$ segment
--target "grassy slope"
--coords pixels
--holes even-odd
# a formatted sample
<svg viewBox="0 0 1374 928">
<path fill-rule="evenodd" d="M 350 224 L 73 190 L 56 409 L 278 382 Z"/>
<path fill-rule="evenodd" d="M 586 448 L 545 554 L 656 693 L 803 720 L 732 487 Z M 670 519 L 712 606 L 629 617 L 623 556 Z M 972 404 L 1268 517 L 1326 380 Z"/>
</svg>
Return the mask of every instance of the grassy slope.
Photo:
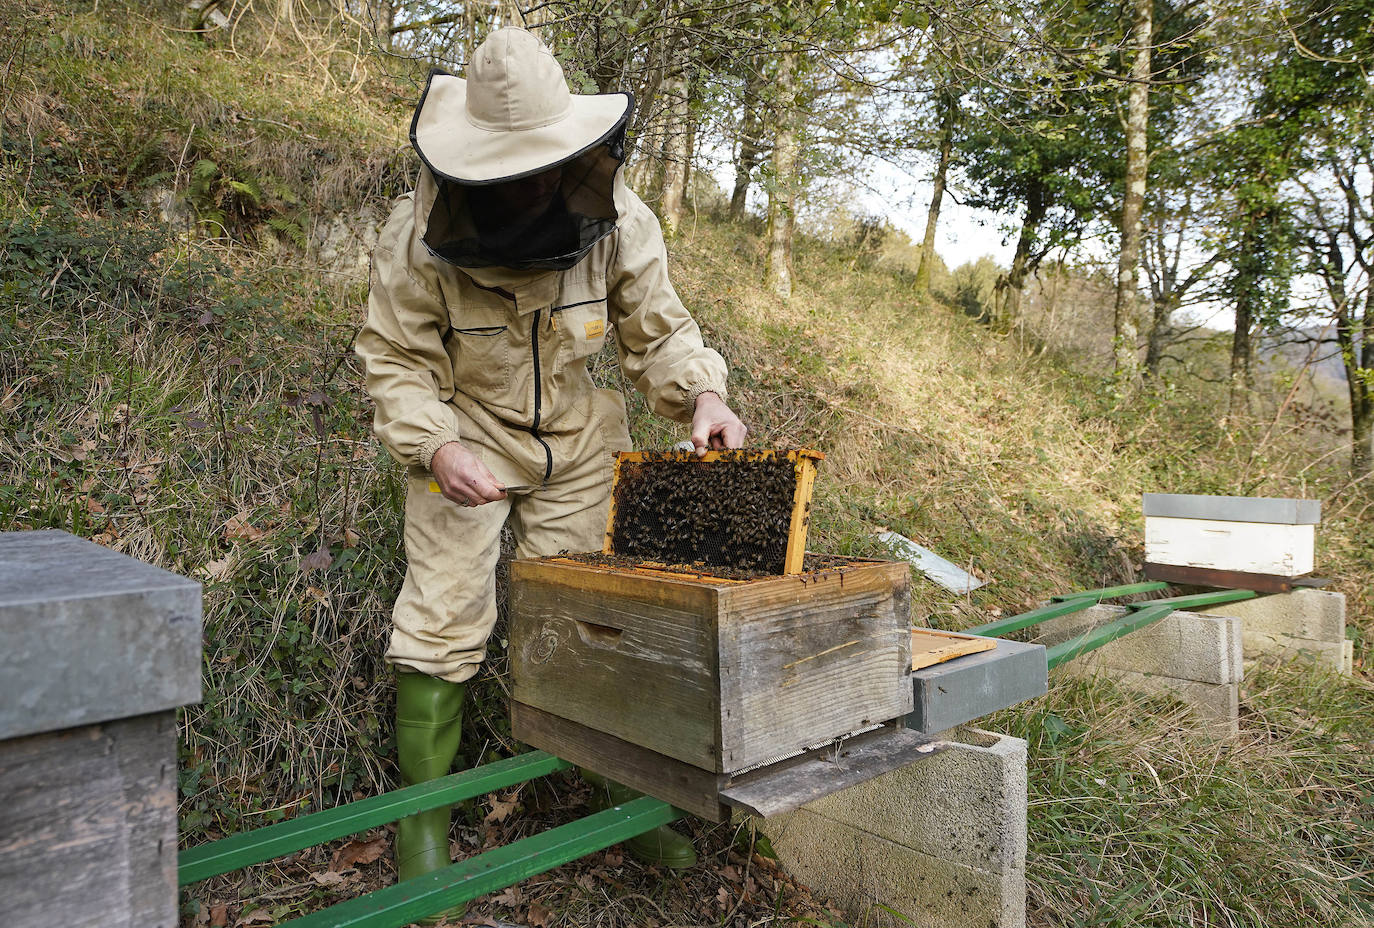
<svg viewBox="0 0 1374 928">
<path fill-rule="evenodd" d="M 389 785 L 388 690 L 379 645 L 400 572 L 398 474 L 372 440 L 348 344 L 364 309 L 361 281 L 317 272 L 299 248 L 316 222 L 399 189 L 412 165 L 400 155 L 409 85 L 336 42 L 204 45 L 133 9 L 96 18 L 61 6 L 1 3 L 0 58 L 22 63 L 5 72 L 0 252 L 0 529 L 59 526 L 206 581 L 206 704 L 186 712 L 182 754 L 183 828 L 197 837 L 251 826 Z M 1279 427 L 1218 428 L 1214 396 L 1172 394 L 1120 407 L 1107 384 L 989 333 L 938 304 L 915 305 L 903 280 L 842 248 L 804 240 L 797 259 L 799 293 L 785 305 L 758 286 L 762 255 L 756 234 L 701 218 L 672 246 L 682 295 L 732 365 L 735 401 L 761 444 L 817 446 L 827 453 L 813 518 L 813 549 L 879 555 L 870 530 L 887 525 L 996 581 L 964 598 L 917 580 L 914 617 L 955 629 L 1023 608 L 1048 594 L 1133 579 L 1140 560 L 1139 492 L 1163 490 L 1326 497 L 1320 561 L 1350 598 L 1361 673 L 1348 681 L 1283 668 L 1261 670 L 1248 681 L 1242 743 L 1224 749 L 1179 736 L 1177 706 L 1059 679 L 1049 697 L 992 721 L 1031 742 L 1030 884 L 1037 924 L 1343 924 L 1368 916 L 1374 693 L 1366 676 L 1374 554 L 1366 536 L 1370 497 L 1342 489 L 1331 463 L 1306 461 L 1306 437 Z M 498 674 L 477 686 L 468 762 L 509 751 Z M 192 238 L 171 233 L 142 207 L 149 191 L 169 185 L 189 194 L 204 223 Z M 635 408 L 636 440 L 652 447 L 678 434 Z M 332 563 L 312 570 L 306 556 L 323 549 Z"/>
</svg>

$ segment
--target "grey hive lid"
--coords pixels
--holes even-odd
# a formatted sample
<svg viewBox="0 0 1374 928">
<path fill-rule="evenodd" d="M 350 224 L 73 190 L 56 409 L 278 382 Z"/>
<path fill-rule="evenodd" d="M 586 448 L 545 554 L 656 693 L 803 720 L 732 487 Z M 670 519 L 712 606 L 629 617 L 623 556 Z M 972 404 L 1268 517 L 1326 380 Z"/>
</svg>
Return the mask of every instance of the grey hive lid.
<svg viewBox="0 0 1374 928">
<path fill-rule="evenodd" d="M 0 739 L 90 724 L 174 708 L 200 701 L 201 621 L 201 584 L 63 532 L 45 530 L 0 533 L 0 722 Z"/>
<path fill-rule="evenodd" d="M 1175 518 L 1279 524 L 1319 524 L 1320 518 L 1321 500 L 1303 499 L 1144 493 L 1143 498 L 1144 515 L 1148 517 Z"/>
</svg>

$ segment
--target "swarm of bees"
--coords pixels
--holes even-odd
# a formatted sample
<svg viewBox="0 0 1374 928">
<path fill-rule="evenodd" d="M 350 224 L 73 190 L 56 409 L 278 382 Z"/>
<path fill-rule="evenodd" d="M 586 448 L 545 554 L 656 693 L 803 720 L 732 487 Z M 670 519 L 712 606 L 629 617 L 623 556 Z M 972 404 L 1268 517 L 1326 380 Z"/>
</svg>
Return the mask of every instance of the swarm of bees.
<svg viewBox="0 0 1374 928">
<path fill-rule="evenodd" d="M 678 452 L 647 455 L 642 461 L 623 463 L 614 492 L 613 549 L 617 557 L 669 564 L 695 564 L 761 574 L 783 573 L 796 488 L 795 464 L 782 456 L 761 458 L 742 453 L 704 462 Z"/>
</svg>

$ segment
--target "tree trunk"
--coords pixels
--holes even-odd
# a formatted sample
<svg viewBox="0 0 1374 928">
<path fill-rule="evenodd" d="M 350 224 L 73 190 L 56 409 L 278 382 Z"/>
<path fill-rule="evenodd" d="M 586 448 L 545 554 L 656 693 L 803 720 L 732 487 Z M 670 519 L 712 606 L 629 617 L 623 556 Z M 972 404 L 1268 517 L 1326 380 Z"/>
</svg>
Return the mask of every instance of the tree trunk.
<svg viewBox="0 0 1374 928">
<path fill-rule="evenodd" d="M 1165 295 L 1153 301 L 1152 323 L 1148 340 L 1145 364 L 1145 376 L 1151 380 L 1158 380 L 1159 369 L 1164 349 L 1168 343 L 1173 315 L 1176 308 L 1177 298 L 1172 295 Z"/>
<path fill-rule="evenodd" d="M 1237 301 L 1235 312 L 1235 323 L 1230 362 L 1228 406 L 1228 417 L 1233 419 L 1243 412 L 1249 412 L 1251 395 L 1251 330 L 1253 323 L 1253 309 L 1249 299 L 1243 298 Z"/>
<path fill-rule="evenodd" d="M 1147 179 L 1147 135 L 1149 108 L 1148 92 L 1151 73 L 1151 56 L 1153 0 L 1134 0 L 1134 19 L 1131 37 L 1136 52 L 1131 66 L 1126 131 L 1127 161 L 1121 227 L 1121 249 L 1119 258 L 1114 318 L 1114 373 L 1119 383 L 1134 384 L 1140 379 L 1140 365 L 1137 352 L 1138 331 L 1135 316 L 1142 231 L 1141 222 Z"/>
<path fill-rule="evenodd" d="M 797 130 L 795 124 L 796 116 L 794 104 L 796 77 L 796 52 L 782 53 L 779 63 L 777 79 L 779 106 L 776 118 L 772 163 L 773 175 L 769 198 L 769 244 L 766 277 L 767 284 L 777 295 L 785 299 L 790 298 L 793 283 L 792 252 L 796 183 Z"/>
<path fill-rule="evenodd" d="M 686 82 L 686 96 L 684 101 L 683 114 L 684 121 L 683 176 L 684 202 L 689 205 L 693 202 L 691 190 L 693 161 L 698 139 L 699 124 L 696 102 L 700 90 L 698 80 L 693 79 Z"/>
<path fill-rule="evenodd" d="M 933 180 L 933 188 L 915 281 L 915 292 L 918 299 L 928 295 L 934 254 L 934 240 L 952 152 L 954 130 L 957 126 L 958 110 L 958 98 L 951 93 L 942 93 L 939 102 L 941 114 L 941 131 L 939 143 L 937 168 Z"/>
<path fill-rule="evenodd" d="M 1362 320 L 1355 310 L 1343 302 L 1337 318 L 1336 333 L 1345 371 L 1351 410 L 1351 476 L 1358 479 L 1369 475 L 1374 468 L 1374 393 L 1371 389 L 1371 379 L 1374 375 L 1374 285 L 1367 282 Z M 1357 345 L 1355 336 L 1357 331 L 1361 335 Z"/>
<path fill-rule="evenodd" d="M 736 161 L 735 183 L 729 207 L 730 219 L 738 221 L 744 217 L 748 191 L 753 173 L 760 159 L 760 139 L 763 129 L 759 115 L 760 103 L 758 97 L 760 79 L 752 73 L 745 83 L 742 99 L 743 112 L 739 142 L 739 151 Z"/>
<path fill-rule="evenodd" d="M 997 306 L 991 324 L 1000 331 L 1012 331 L 1019 322 L 1021 297 L 1026 277 L 1033 271 L 1031 253 L 1037 234 L 1038 226 L 1048 211 L 1048 204 L 1043 185 L 1038 182 L 1032 185 L 1027 198 L 1027 208 L 1010 271 L 998 281 Z"/>
<path fill-rule="evenodd" d="M 666 102 L 664 111 L 663 178 L 660 213 L 666 235 L 671 238 L 681 229 L 684 212 L 686 180 L 687 138 L 687 104 L 685 80 L 679 73 L 667 79 L 664 92 Z"/>
</svg>

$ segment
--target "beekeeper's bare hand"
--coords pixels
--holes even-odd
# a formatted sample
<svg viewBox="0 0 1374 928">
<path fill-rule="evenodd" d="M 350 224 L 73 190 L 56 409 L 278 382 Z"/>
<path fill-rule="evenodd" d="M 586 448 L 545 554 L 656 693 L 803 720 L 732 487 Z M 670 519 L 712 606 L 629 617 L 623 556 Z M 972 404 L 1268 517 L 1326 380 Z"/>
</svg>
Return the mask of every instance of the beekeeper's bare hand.
<svg viewBox="0 0 1374 928">
<path fill-rule="evenodd" d="M 476 506 L 503 499 L 505 495 L 490 471 L 480 459 L 458 442 L 448 442 L 437 450 L 431 459 L 431 470 L 443 495 L 450 500 L 464 506 Z"/>
<path fill-rule="evenodd" d="M 704 392 L 697 397 L 693 418 L 691 440 L 699 456 L 711 450 L 742 448 L 748 429 L 721 398 L 715 392 Z"/>
</svg>

